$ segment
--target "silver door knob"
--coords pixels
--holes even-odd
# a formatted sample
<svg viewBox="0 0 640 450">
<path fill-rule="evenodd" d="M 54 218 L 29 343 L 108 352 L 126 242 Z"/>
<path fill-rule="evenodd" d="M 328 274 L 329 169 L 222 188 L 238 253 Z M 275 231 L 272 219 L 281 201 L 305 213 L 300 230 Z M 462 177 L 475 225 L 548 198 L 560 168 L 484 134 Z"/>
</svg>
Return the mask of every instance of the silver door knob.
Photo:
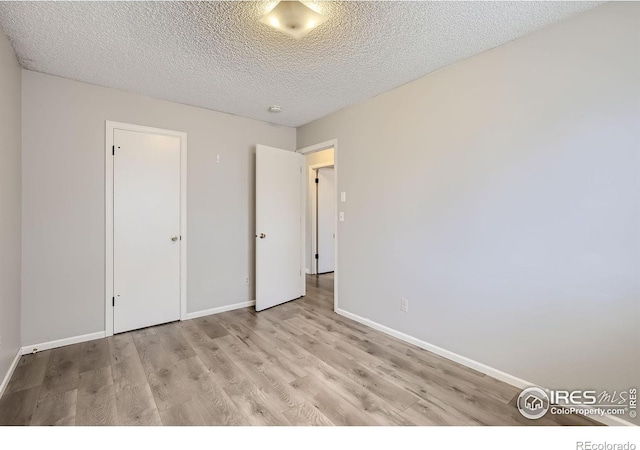
<svg viewBox="0 0 640 450">
<path fill-rule="evenodd" d="M 171 237 L 171 241 L 175 242 L 176 241 L 178 240 L 178 236 L 175 236 L 175 235 Z"/>
<path fill-rule="evenodd" d="M 262 239 L 266 238 L 266 234 L 265 233 L 261 233 L 259 237 Z"/>
</svg>

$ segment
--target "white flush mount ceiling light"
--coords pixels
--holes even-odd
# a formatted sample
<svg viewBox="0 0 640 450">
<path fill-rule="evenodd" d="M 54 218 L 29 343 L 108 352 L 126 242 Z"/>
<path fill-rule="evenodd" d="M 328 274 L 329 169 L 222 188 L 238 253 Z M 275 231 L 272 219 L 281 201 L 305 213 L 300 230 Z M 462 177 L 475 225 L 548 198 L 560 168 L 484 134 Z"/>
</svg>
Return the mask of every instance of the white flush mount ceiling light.
<svg viewBox="0 0 640 450">
<path fill-rule="evenodd" d="M 297 40 L 303 37 L 315 28 L 326 21 L 328 19 L 299 1 L 280 1 L 273 9 L 259 21 L 274 28 L 292 37 Z"/>
<path fill-rule="evenodd" d="M 273 105 L 268 108 L 269 112 L 274 113 L 278 113 L 282 111 L 282 109 L 281 107 L 277 105 Z"/>
</svg>

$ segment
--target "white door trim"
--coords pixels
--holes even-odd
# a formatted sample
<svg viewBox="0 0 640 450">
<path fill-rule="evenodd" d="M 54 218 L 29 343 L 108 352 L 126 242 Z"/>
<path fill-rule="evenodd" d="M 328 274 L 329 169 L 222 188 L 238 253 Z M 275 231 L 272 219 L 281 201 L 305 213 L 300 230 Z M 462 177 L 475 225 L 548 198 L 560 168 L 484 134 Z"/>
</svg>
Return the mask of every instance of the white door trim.
<svg viewBox="0 0 640 450">
<path fill-rule="evenodd" d="M 181 243 L 180 258 L 180 319 L 185 321 L 187 314 L 187 185 L 187 134 L 183 132 L 143 126 L 112 121 L 106 121 L 105 126 L 105 248 L 105 333 L 107 337 L 113 335 L 113 308 L 112 301 L 114 294 L 113 290 L 114 274 L 113 268 L 114 236 L 113 222 L 114 214 L 114 207 L 113 184 L 114 170 L 112 150 L 114 144 L 113 139 L 115 129 L 137 132 L 174 136 L 180 138 L 180 228 Z"/>
<path fill-rule="evenodd" d="M 338 188 L 339 184 L 338 157 L 338 139 L 332 139 L 297 150 L 298 153 L 305 154 L 316 152 L 332 148 L 334 149 L 334 157 L 335 185 L 337 207 L 337 211 L 340 211 L 339 192 Z M 339 239 L 338 214 L 336 214 L 335 221 L 334 264 L 334 311 L 337 311 L 339 307 L 338 282 L 339 273 L 338 256 L 338 243 Z M 302 183 L 305 184 L 303 194 L 305 206 L 308 198 L 308 183 Z M 306 219 L 307 215 L 305 210 L 305 214 L 303 214 L 304 228 L 303 236 L 306 236 Z M 306 245 L 302 245 L 304 250 Z"/>
</svg>

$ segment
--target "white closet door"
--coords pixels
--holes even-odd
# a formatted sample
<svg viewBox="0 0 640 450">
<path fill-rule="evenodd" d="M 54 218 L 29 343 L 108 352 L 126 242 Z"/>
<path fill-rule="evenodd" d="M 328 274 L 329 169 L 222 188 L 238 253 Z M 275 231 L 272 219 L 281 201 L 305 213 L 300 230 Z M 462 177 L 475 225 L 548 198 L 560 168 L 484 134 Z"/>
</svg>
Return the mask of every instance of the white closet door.
<svg viewBox="0 0 640 450">
<path fill-rule="evenodd" d="M 114 134 L 114 249 L 114 333 L 122 332 L 180 319 L 180 141 L 178 137 L 115 129 Z"/>
</svg>

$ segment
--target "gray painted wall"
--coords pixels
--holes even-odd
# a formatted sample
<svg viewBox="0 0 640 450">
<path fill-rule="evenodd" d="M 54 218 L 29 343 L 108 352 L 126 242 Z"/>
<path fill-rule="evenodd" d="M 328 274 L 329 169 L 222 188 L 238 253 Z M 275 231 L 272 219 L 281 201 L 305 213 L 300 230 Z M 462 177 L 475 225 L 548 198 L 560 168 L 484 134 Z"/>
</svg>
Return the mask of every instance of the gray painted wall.
<svg viewBox="0 0 640 450">
<path fill-rule="evenodd" d="M 10 44 L 0 27 L 0 335 L 1 339 L 0 352 L 0 382 L 3 380 L 21 345 L 20 339 L 21 245 L 21 70 Z"/>
<path fill-rule="evenodd" d="M 104 330 L 104 171 L 105 119 L 188 132 L 188 311 L 193 312 L 255 299 L 253 284 L 245 285 L 245 275 L 254 281 L 254 195 L 255 145 L 259 143 L 295 151 L 296 138 L 295 129 L 123 92 L 29 71 L 23 71 L 23 293 L 23 346 Z M 216 154 L 221 154 L 221 164 L 216 162 Z"/>
<path fill-rule="evenodd" d="M 365 102 L 298 128 L 298 147 L 338 138 L 339 191 L 346 191 L 345 222 L 339 223 L 339 299 L 341 308 L 521 378 L 552 388 L 625 389 L 640 382 L 640 58 L 640 3 L 618 3 L 606 5 L 437 72 Z M 409 313 L 400 312 L 400 297 L 409 299 Z"/>
</svg>

